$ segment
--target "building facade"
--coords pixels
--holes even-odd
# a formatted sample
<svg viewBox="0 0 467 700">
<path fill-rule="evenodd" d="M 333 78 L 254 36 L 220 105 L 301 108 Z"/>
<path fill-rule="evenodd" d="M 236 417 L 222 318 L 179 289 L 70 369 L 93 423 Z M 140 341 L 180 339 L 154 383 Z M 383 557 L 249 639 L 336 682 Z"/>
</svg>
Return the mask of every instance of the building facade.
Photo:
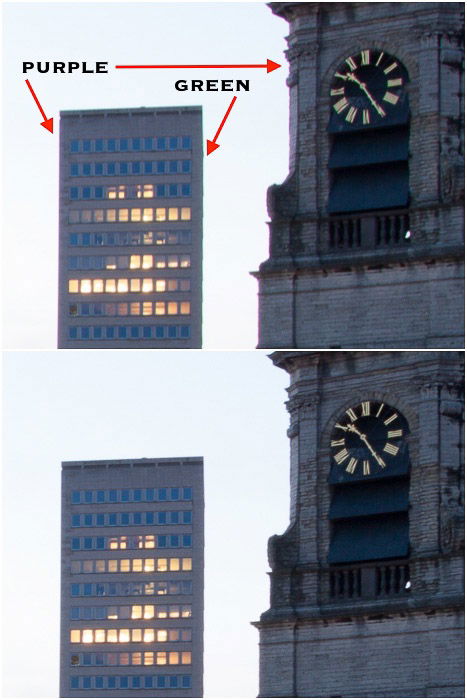
<svg viewBox="0 0 467 700">
<path fill-rule="evenodd" d="M 117 109 L 61 112 L 60 147 L 59 302 L 59 323 L 58 346 L 64 348 L 201 348 L 202 294 L 202 115 L 200 106 L 167 108 Z"/>
<path fill-rule="evenodd" d="M 268 547 L 271 583 L 270 607 L 255 624 L 260 631 L 260 697 L 463 697 L 463 397 L 463 353 L 440 351 L 412 352 L 380 351 L 315 352 L 283 351 L 272 354 L 273 363 L 290 374 L 289 400 L 291 456 L 290 479 L 290 524 L 285 533 L 271 538 Z"/>
<path fill-rule="evenodd" d="M 273 2 L 268 7 L 291 25 L 288 43 L 290 106 L 290 173 L 283 184 L 269 187 L 270 255 L 255 274 L 259 281 L 259 348 L 458 348 L 463 346 L 463 10 L 463 3 Z"/>
<path fill-rule="evenodd" d="M 203 459 L 197 457 L 185 458 L 82 462 L 63 462 L 62 467 L 61 619 L 60 697 L 203 697 L 203 574 L 204 528 Z"/>
</svg>

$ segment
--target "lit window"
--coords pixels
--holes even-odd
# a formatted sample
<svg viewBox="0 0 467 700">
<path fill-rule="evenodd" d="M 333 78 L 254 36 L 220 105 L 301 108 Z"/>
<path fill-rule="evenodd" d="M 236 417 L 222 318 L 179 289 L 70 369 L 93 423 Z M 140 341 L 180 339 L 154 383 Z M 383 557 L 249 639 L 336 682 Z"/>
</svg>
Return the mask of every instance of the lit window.
<svg viewBox="0 0 467 700">
<path fill-rule="evenodd" d="M 145 222 L 152 222 L 153 220 L 153 209 L 151 208 L 144 208 L 143 211 L 143 219 L 141 219 Z"/>
<path fill-rule="evenodd" d="M 79 289 L 79 281 L 75 279 L 71 280 L 69 280 L 68 285 L 68 289 L 69 293 L 78 293 Z"/>
<path fill-rule="evenodd" d="M 107 610 L 107 619 L 118 619 L 118 610 L 117 606 L 109 606 Z"/>
<path fill-rule="evenodd" d="M 187 571 L 191 571 L 192 569 L 192 559 L 190 558 L 183 558 L 182 561 L 182 570 Z"/>
<path fill-rule="evenodd" d="M 155 220 L 158 221 L 165 221 L 166 219 L 166 209 L 164 208 L 156 208 L 155 213 Z"/>
<path fill-rule="evenodd" d="M 166 657 L 166 652 L 156 652 L 156 664 L 159 665 L 166 665 L 167 662 Z"/>
<path fill-rule="evenodd" d="M 156 280 L 155 283 L 155 291 L 158 292 L 165 292 L 166 290 L 166 280 Z"/>
<path fill-rule="evenodd" d="M 141 256 L 139 255 L 131 255 L 130 258 L 130 269 L 139 269 L 141 265 Z"/>
<path fill-rule="evenodd" d="M 95 569 L 96 573 L 105 572 L 105 560 L 96 560 L 95 563 Z"/>
<path fill-rule="evenodd" d="M 144 652 L 144 665 L 153 665 L 154 663 L 154 653 L 152 652 Z"/>
<path fill-rule="evenodd" d="M 122 643 L 126 643 L 130 641 L 130 633 L 129 629 L 120 629 L 119 632 L 119 642 Z"/>
<path fill-rule="evenodd" d="M 139 572 L 143 571 L 143 560 L 141 559 L 134 559 L 133 562 L 133 566 L 132 570 L 135 572 Z"/>
<path fill-rule="evenodd" d="M 152 629 L 144 629 L 144 632 L 143 641 L 147 643 L 148 642 L 153 642 L 155 641 L 155 637 L 154 630 Z"/>
<path fill-rule="evenodd" d="M 78 643 L 80 642 L 80 638 L 81 630 L 70 630 L 70 642 L 73 643 Z"/>
<path fill-rule="evenodd" d="M 143 242 L 145 245 L 149 245 L 153 243 L 153 233 L 151 232 L 145 232 L 143 235 Z"/>
<path fill-rule="evenodd" d="M 93 282 L 93 292 L 96 293 L 102 293 L 104 290 L 104 281 L 101 279 L 94 279 Z"/>
<path fill-rule="evenodd" d="M 125 185 L 120 185 L 118 188 L 118 199 L 124 199 L 125 197 Z"/>
<path fill-rule="evenodd" d="M 133 652 L 132 655 L 132 665 L 141 665 L 142 661 L 142 653 L 140 652 Z M 148 652 L 146 653 L 150 653 L 152 652 Z"/>
<path fill-rule="evenodd" d="M 106 641 L 106 631 L 103 629 L 96 629 L 94 632 L 94 641 L 97 643 L 102 643 Z"/>
<path fill-rule="evenodd" d="M 118 570 L 118 560 L 109 560 L 108 563 L 108 571 L 111 572 L 117 572 Z"/>
<path fill-rule="evenodd" d="M 92 289 L 92 281 L 89 279 L 83 279 L 82 281 L 81 279 L 80 289 L 81 293 L 91 293 Z"/>
<path fill-rule="evenodd" d="M 177 255 L 169 255 L 168 258 L 168 267 L 171 268 L 177 268 L 179 265 L 179 259 Z"/>
<path fill-rule="evenodd" d="M 109 222 L 114 222 L 117 220 L 116 215 L 116 209 L 107 209 L 106 212 L 106 221 Z"/>
<path fill-rule="evenodd" d="M 143 308 L 143 315 L 152 315 L 152 302 L 143 302 L 142 306 Z"/>
<path fill-rule="evenodd" d="M 81 222 L 84 223 L 90 223 L 92 220 L 92 211 L 90 210 L 82 210 L 81 215 Z"/>
<path fill-rule="evenodd" d="M 133 619 L 141 619 L 142 617 L 143 611 L 143 607 L 140 605 L 134 605 L 132 606 L 131 617 Z"/>
<path fill-rule="evenodd" d="M 131 630 L 131 638 L 132 642 L 141 642 L 142 640 L 142 630 L 140 629 L 135 629 Z"/>
<path fill-rule="evenodd" d="M 180 305 L 180 313 L 183 315 L 189 315 L 190 313 L 191 307 L 190 302 L 181 302 Z"/>
<path fill-rule="evenodd" d="M 181 255 L 180 258 L 180 267 L 185 268 L 189 268 L 191 265 L 191 259 L 190 255 Z"/>
<path fill-rule="evenodd" d="M 120 561 L 120 572 L 129 572 L 130 570 L 130 560 L 128 559 L 123 559 L 121 560 Z"/>
<path fill-rule="evenodd" d="M 115 629 L 110 629 L 108 630 L 107 631 L 107 642 L 114 643 L 118 642 L 118 631 Z"/>
<path fill-rule="evenodd" d="M 104 210 L 102 209 L 96 209 L 98 210 L 94 210 L 94 222 L 100 223 L 104 222 Z"/>
<path fill-rule="evenodd" d="M 82 633 L 82 642 L 85 643 L 92 643 L 93 641 L 93 630 L 83 630 Z"/>
<path fill-rule="evenodd" d="M 168 218 L 170 221 L 174 221 L 178 220 L 179 216 L 179 211 L 177 207 L 170 207 L 168 211 Z"/>
<path fill-rule="evenodd" d="M 150 558 L 148 558 L 144 560 L 144 571 L 147 572 L 153 572 L 155 569 L 155 560 Z M 145 594 L 150 594 L 150 590 L 145 590 Z M 146 586 L 151 586 L 153 589 L 153 584 L 146 584 Z"/>
<path fill-rule="evenodd" d="M 164 558 L 161 558 L 157 559 L 157 571 L 168 571 L 168 560 Z"/>
<path fill-rule="evenodd" d="M 166 642 L 167 640 L 167 630 L 157 630 L 157 641 L 160 642 Z"/>
<path fill-rule="evenodd" d="M 191 664 L 191 652 L 189 651 L 185 651 L 181 653 L 181 663 L 185 665 L 190 664 Z"/>
<path fill-rule="evenodd" d="M 179 663 L 179 656 L 178 652 L 169 652 L 169 664 L 171 665 L 175 665 Z"/>
<path fill-rule="evenodd" d="M 114 187 L 108 187 L 107 190 L 107 198 L 110 199 L 116 199 L 116 188 Z"/>
<path fill-rule="evenodd" d="M 117 268 L 116 261 L 116 257 L 114 256 L 107 256 L 105 260 L 105 268 L 108 270 L 113 270 Z"/>
<path fill-rule="evenodd" d="M 141 209 L 139 208 L 132 208 L 131 211 L 131 222 L 138 221 L 136 222 L 141 221 Z"/>
<path fill-rule="evenodd" d="M 121 277 L 118 281 L 117 288 L 117 292 L 120 293 L 127 293 L 128 291 L 128 279 L 123 279 Z"/>
<path fill-rule="evenodd" d="M 161 301 L 157 301 L 156 303 L 155 301 L 155 315 L 165 315 L 165 302 Z"/>
<path fill-rule="evenodd" d="M 167 606 L 158 606 L 157 609 L 157 618 L 162 619 L 167 618 Z"/>
<path fill-rule="evenodd" d="M 170 570 L 172 571 L 176 571 L 180 570 L 180 563 L 178 558 L 171 558 L 170 561 Z"/>
<path fill-rule="evenodd" d="M 118 542 L 116 538 L 112 538 L 110 539 L 109 540 L 109 548 L 112 550 L 118 549 Z"/>
<path fill-rule="evenodd" d="M 154 617 L 154 606 L 152 605 L 145 605 L 144 608 L 144 619 L 153 619 Z"/>
<path fill-rule="evenodd" d="M 133 315 L 140 315 L 140 303 L 138 302 L 133 302 L 131 303 L 130 304 L 130 314 Z M 138 289 L 134 289 L 132 285 L 131 287 L 131 291 L 139 291 L 139 287 Z M 134 281 L 133 279 L 132 282 Z"/>
<path fill-rule="evenodd" d="M 164 256 L 155 256 L 154 259 L 154 263 L 156 268 L 165 268 L 166 266 L 166 257 Z"/>
<path fill-rule="evenodd" d="M 144 548 L 150 549 L 155 548 L 155 539 L 154 535 L 146 535 L 145 537 Z"/>
<path fill-rule="evenodd" d="M 142 282 L 142 292 L 145 293 L 149 293 L 153 291 L 153 279 L 149 278 L 144 278 Z"/>
<path fill-rule="evenodd" d="M 191 220 L 191 208 L 189 207 L 182 207 L 181 210 L 181 219 L 184 220 Z"/>
<path fill-rule="evenodd" d="M 167 307 L 168 316 L 169 315 L 177 315 L 178 311 L 178 303 L 176 302 L 168 302 Z"/>
<path fill-rule="evenodd" d="M 119 661 L 120 665 L 129 665 L 130 661 L 130 654 L 127 652 L 121 652 L 120 655 Z M 121 640 L 119 641 L 127 641 L 125 640 L 119 639 Z"/>
<path fill-rule="evenodd" d="M 180 610 L 179 606 L 175 605 L 171 605 L 173 606 L 169 606 L 169 617 L 172 618 L 176 618 L 180 617 Z"/>
<path fill-rule="evenodd" d="M 151 255 L 143 255 L 142 258 L 142 268 L 144 269 L 148 269 L 152 268 L 153 264 L 153 256 Z"/>
<path fill-rule="evenodd" d="M 141 280 L 138 278 L 134 278 L 130 280 L 130 291 L 133 292 L 140 292 L 141 290 Z M 139 312 L 140 311 L 136 312 L 139 313 Z"/>
<path fill-rule="evenodd" d="M 119 303 L 117 306 L 117 314 L 120 316 L 124 316 L 128 315 L 128 304 L 126 303 Z M 123 546 L 119 547 L 122 548 L 126 548 Z"/>
<path fill-rule="evenodd" d="M 121 222 L 128 222 L 129 220 L 129 209 L 125 208 L 123 208 L 118 210 L 118 220 Z"/>
<path fill-rule="evenodd" d="M 105 282 L 105 292 L 108 293 L 115 293 L 116 291 L 116 280 L 114 279 L 106 279 Z"/>
<path fill-rule="evenodd" d="M 168 291 L 176 291 L 178 290 L 179 282 L 178 280 L 168 280 Z"/>
</svg>

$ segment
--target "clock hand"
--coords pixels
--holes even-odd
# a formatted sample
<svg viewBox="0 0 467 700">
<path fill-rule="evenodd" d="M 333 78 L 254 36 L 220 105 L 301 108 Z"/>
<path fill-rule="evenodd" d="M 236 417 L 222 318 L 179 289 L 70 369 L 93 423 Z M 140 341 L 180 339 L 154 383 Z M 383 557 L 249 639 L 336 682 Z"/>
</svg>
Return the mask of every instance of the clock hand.
<svg viewBox="0 0 467 700">
<path fill-rule="evenodd" d="M 335 427 L 338 428 L 339 428 L 347 432 L 347 431 L 351 430 L 351 426 L 344 426 L 337 423 L 336 423 Z"/>
<path fill-rule="evenodd" d="M 366 95 L 368 99 L 380 116 L 385 116 L 385 113 L 381 106 L 379 105 L 368 90 L 365 83 L 361 82 L 353 73 L 348 73 L 346 79 L 351 81 L 357 83 L 360 88 Z"/>
<path fill-rule="evenodd" d="M 371 445 L 367 439 L 366 435 L 360 432 L 355 426 L 351 424 L 346 428 L 351 432 L 355 432 L 366 445 L 371 454 L 375 459 L 382 467 L 386 466 L 384 461 L 376 452 Z"/>
</svg>

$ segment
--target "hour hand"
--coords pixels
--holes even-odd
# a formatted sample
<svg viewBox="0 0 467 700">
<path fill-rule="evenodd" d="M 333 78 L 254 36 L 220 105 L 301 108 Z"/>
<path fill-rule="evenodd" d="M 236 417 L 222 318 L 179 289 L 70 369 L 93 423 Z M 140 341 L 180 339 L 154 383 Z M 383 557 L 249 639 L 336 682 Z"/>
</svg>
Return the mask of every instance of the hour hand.
<svg viewBox="0 0 467 700">
<path fill-rule="evenodd" d="M 352 430 L 352 426 L 349 425 L 347 426 L 342 425 L 336 422 L 335 427 L 343 430 L 347 432 Z"/>
</svg>

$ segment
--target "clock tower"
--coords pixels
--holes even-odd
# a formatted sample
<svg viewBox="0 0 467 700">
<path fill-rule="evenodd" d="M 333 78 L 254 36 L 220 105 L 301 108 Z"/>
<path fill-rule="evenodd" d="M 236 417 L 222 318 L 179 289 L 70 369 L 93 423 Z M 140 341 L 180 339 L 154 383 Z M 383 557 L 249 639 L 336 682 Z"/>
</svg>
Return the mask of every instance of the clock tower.
<svg viewBox="0 0 467 700">
<path fill-rule="evenodd" d="M 284 184 L 269 187 L 270 255 L 255 274 L 259 282 L 259 348 L 458 348 L 463 346 L 463 76 L 463 4 L 446 2 L 391 3 L 387 2 L 272 2 L 268 6 L 291 25 L 286 55 L 291 67 L 287 83 L 290 90 L 290 170 Z"/>
<path fill-rule="evenodd" d="M 288 409 L 290 416 L 290 525 L 282 535 L 270 537 L 268 548 L 271 586 L 270 607 L 254 625 L 260 630 L 260 697 L 463 697 L 463 435 L 463 353 L 444 351 L 407 352 L 401 351 L 294 351 L 276 351 L 271 356 L 275 365 L 290 374 Z"/>
</svg>

